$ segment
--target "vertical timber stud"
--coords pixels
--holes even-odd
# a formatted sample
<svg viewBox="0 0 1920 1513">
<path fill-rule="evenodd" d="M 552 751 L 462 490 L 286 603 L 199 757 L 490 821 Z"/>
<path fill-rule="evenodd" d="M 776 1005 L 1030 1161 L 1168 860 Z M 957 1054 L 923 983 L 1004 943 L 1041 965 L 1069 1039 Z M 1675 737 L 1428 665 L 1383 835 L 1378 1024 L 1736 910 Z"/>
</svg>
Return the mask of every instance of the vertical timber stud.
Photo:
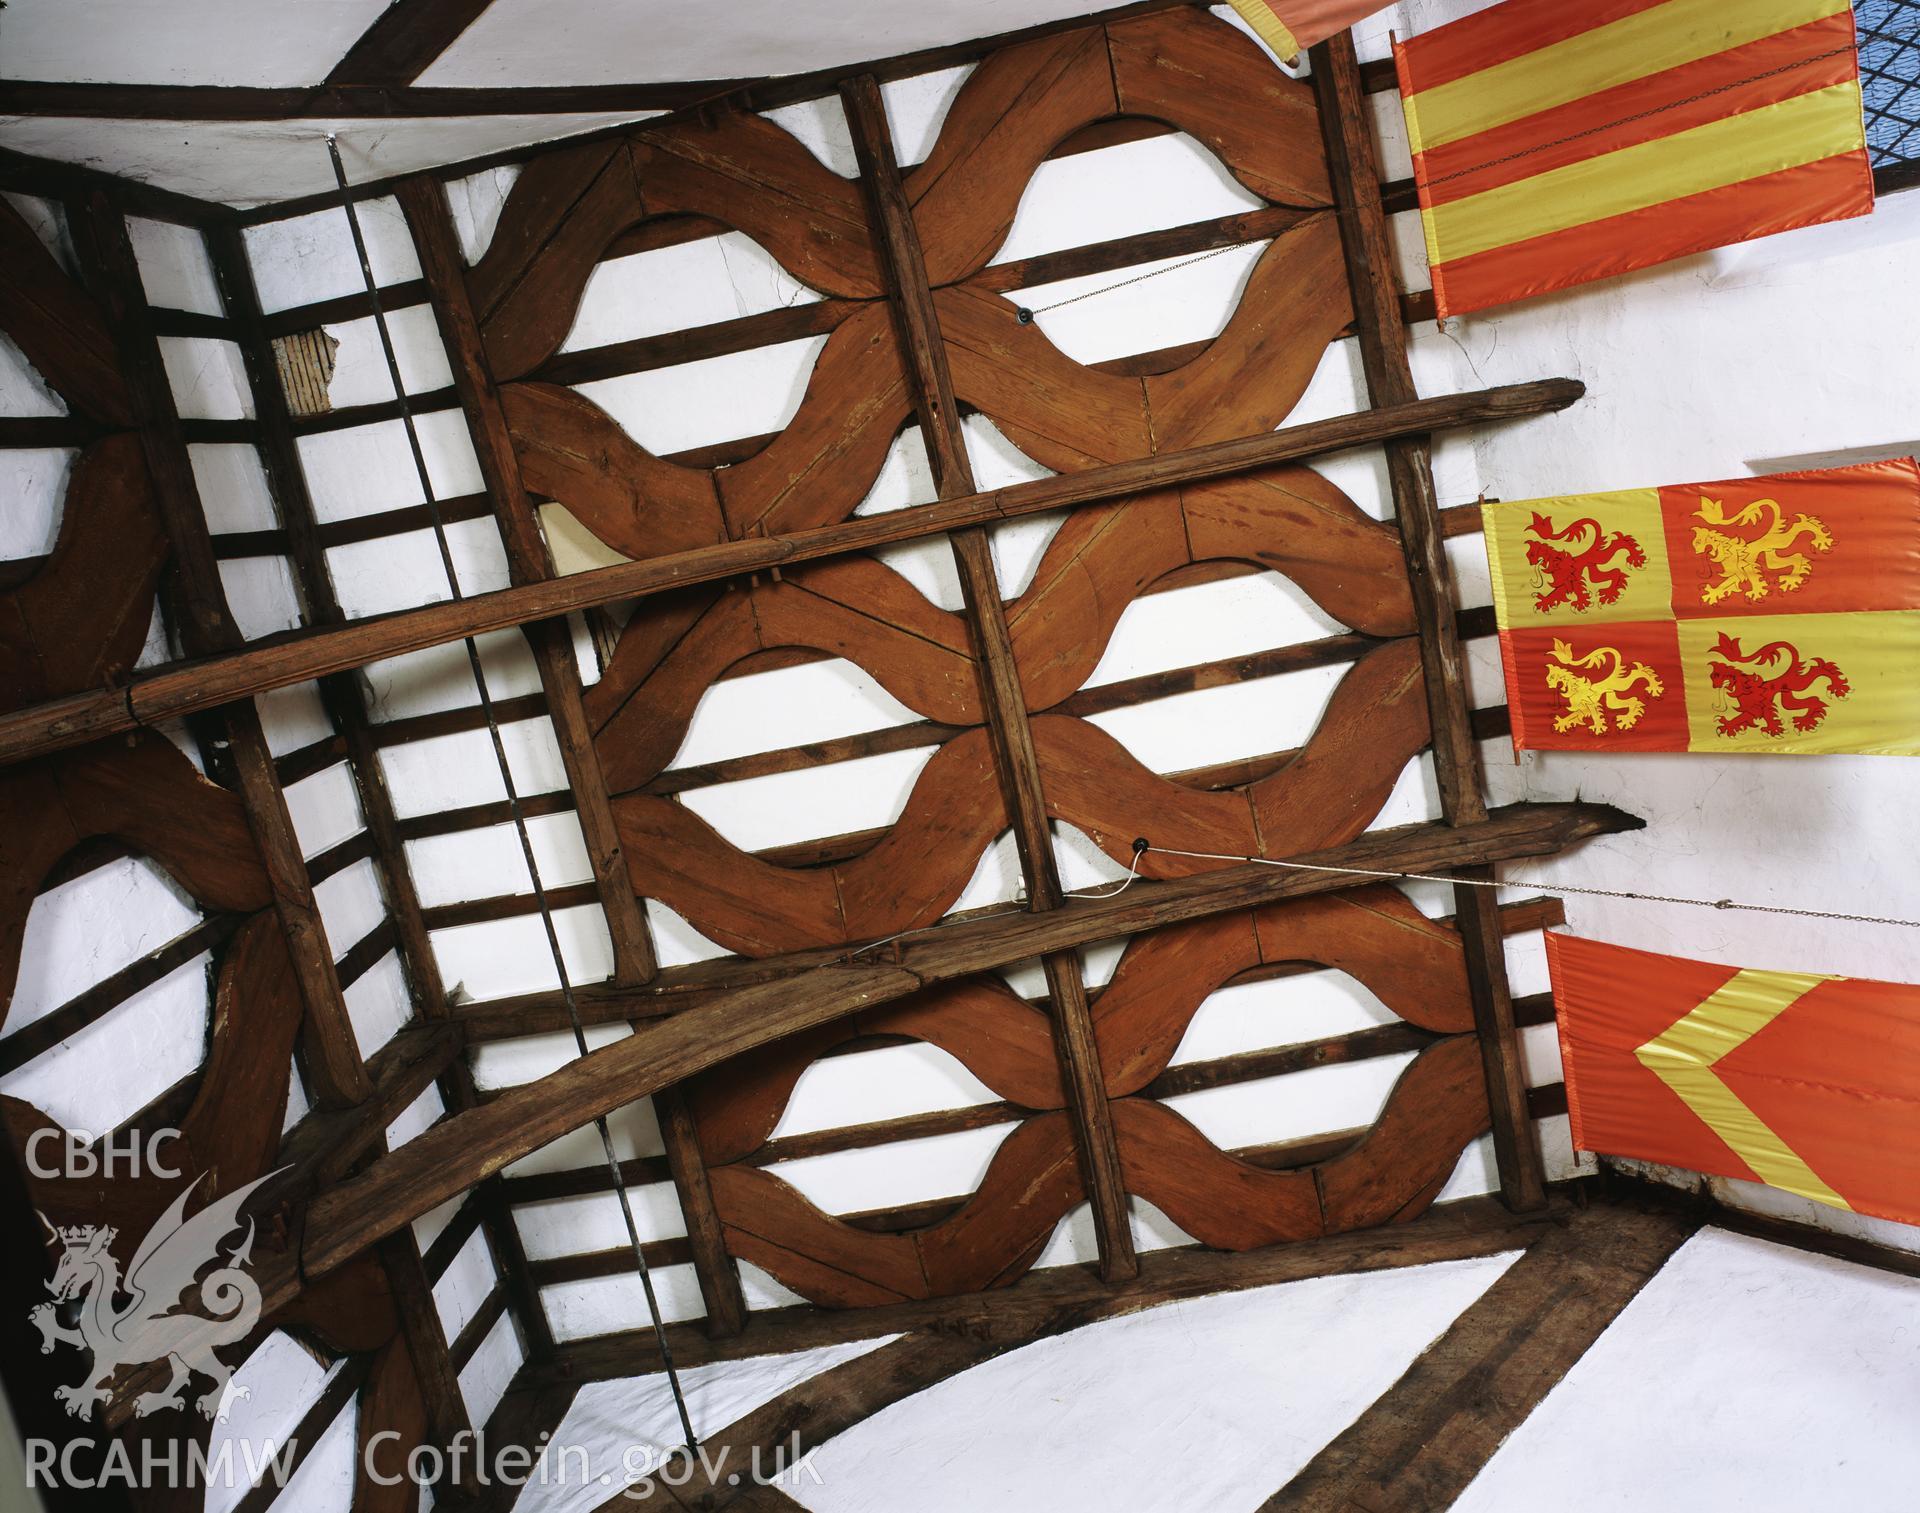
<svg viewBox="0 0 1920 1513">
<path fill-rule="evenodd" d="M 183 611 L 182 637 L 191 655 L 231 649 L 243 642 L 224 595 L 205 515 L 123 212 L 102 189 L 68 202 L 69 227 L 84 277 L 110 315 L 143 446 L 171 544 Z M 303 1058 L 318 1106 L 341 1110 L 366 1101 L 372 1091 L 271 753 L 251 700 L 227 707 L 227 729 L 248 819 L 268 877 L 305 1007 Z M 404 1325 L 427 1410 L 429 1431 L 440 1446 L 451 1446 L 471 1428 L 414 1235 L 408 1227 L 382 1243 L 380 1255 Z M 451 1504 L 462 1499 L 465 1489 L 448 1485 L 443 1500 Z"/>
<path fill-rule="evenodd" d="M 344 619 L 317 530 L 317 520 L 291 428 L 291 421 L 242 235 L 237 226 L 218 226 L 203 233 L 226 312 L 234 324 L 254 401 L 262 462 L 310 624 L 338 625 Z M 395 924 L 396 949 L 422 1018 L 444 1019 L 449 1011 L 445 991 L 398 828 L 398 817 L 371 732 L 371 714 L 358 677 L 350 672 L 319 680 L 324 706 L 345 739 L 348 759 Z M 542 1358 L 552 1353 L 553 1339 L 498 1179 L 487 1178 L 472 1196 L 531 1354 Z M 454 1111 L 472 1107 L 476 1101 L 469 1064 L 460 1056 L 439 1081 L 443 1102 Z"/>
<path fill-rule="evenodd" d="M 1370 115 L 1351 36 L 1343 32 L 1312 49 L 1312 69 L 1342 233 L 1358 338 L 1371 402 L 1378 407 L 1416 399 Z M 1432 473 L 1430 439 L 1421 435 L 1387 443 L 1389 478 L 1412 589 L 1422 651 L 1436 775 L 1444 819 L 1451 825 L 1473 824 L 1486 818 L 1478 750 L 1473 734 L 1463 658 Z M 1487 1087 L 1502 1197 L 1516 1211 L 1539 1209 L 1546 1201 L 1541 1151 L 1527 1108 L 1524 1070 L 1514 1021 L 1494 892 L 1485 887 L 1457 886 L 1455 898 Z M 1462 869 L 1463 876 L 1490 881 L 1491 867 Z"/>
<path fill-rule="evenodd" d="M 842 82 L 840 93 L 880 242 L 899 334 L 915 391 L 917 415 L 942 500 L 976 491 L 920 244 L 902 182 L 878 84 L 873 75 L 860 75 Z M 1038 766 L 1006 616 L 984 527 L 970 527 L 950 534 L 981 683 L 983 711 L 1032 909 L 1038 913 L 1058 907 L 1062 897 Z M 1078 954 L 1064 950 L 1042 959 L 1052 1003 L 1054 1032 L 1070 1102 L 1105 1279 L 1116 1282 L 1138 1275 L 1127 1194 Z"/>
<path fill-rule="evenodd" d="M 553 577 L 551 562 L 527 491 L 470 300 L 464 263 L 442 185 L 424 174 L 400 182 L 395 193 L 406 215 L 516 586 Z M 616 983 L 631 986 L 651 980 L 656 969 L 646 922 L 626 866 L 605 782 L 584 711 L 581 683 L 570 631 L 563 620 L 527 626 L 614 947 Z M 737 1335 L 745 1325 L 746 1310 L 737 1267 L 728 1251 L 691 1120 L 679 1088 L 656 1094 L 655 1105 L 673 1183 L 683 1212 L 710 1333 L 719 1337 Z"/>
</svg>

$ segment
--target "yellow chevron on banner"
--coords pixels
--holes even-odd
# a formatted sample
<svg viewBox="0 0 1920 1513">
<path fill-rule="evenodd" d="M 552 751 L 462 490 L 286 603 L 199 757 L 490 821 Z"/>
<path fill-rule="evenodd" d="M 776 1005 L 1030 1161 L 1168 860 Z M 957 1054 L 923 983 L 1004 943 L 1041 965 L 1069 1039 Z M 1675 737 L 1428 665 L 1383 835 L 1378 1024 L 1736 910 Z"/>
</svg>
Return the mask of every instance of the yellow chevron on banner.
<svg viewBox="0 0 1920 1513">
<path fill-rule="evenodd" d="M 1817 975 L 1748 969 L 1739 972 L 1664 1031 L 1635 1049 L 1636 1059 L 1664 1083 L 1768 1185 L 1832 1206 L 1850 1210 L 1852 1206 L 1826 1183 L 1712 1071 L 1716 1063 L 1765 1028 L 1813 988 L 1833 979 Z"/>
</svg>

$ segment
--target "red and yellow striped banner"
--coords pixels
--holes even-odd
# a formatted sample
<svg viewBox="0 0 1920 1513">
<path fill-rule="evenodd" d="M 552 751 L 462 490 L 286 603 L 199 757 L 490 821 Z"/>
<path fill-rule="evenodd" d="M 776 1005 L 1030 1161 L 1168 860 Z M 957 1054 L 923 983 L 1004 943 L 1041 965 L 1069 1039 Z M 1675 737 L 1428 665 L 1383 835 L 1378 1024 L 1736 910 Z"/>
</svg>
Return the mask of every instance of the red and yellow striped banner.
<svg viewBox="0 0 1920 1513">
<path fill-rule="evenodd" d="M 1228 0 L 1230 4 L 1279 58 L 1291 62 L 1300 52 L 1382 8 L 1378 0 Z"/>
<path fill-rule="evenodd" d="M 1920 1222 L 1920 987 L 1865 980 L 1727 967 L 1549 933 L 1547 941 L 1574 1147 L 1768 1184 L 1829 1205 L 1907 1223 Z"/>
<path fill-rule="evenodd" d="M 1843 0 L 1510 0 L 1395 47 L 1437 308 L 1442 317 L 1517 300 L 1779 231 L 1869 213 L 1873 201 L 1850 5 Z"/>
<path fill-rule="evenodd" d="M 1648 489 L 1488 504 L 1482 510 L 1516 749 L 1920 754 L 1920 465 L 1902 459 L 1836 469 Z"/>
</svg>

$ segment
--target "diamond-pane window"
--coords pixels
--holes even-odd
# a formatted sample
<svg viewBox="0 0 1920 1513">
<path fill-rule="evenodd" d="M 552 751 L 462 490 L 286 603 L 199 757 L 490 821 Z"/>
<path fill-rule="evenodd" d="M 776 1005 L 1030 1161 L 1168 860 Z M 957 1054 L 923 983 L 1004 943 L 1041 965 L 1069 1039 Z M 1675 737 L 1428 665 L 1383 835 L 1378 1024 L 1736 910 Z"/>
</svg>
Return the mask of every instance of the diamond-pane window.
<svg viewBox="0 0 1920 1513">
<path fill-rule="evenodd" d="M 1872 163 L 1878 168 L 1920 160 L 1920 0 L 1856 0 L 1855 11 L 1867 139 Z"/>
</svg>

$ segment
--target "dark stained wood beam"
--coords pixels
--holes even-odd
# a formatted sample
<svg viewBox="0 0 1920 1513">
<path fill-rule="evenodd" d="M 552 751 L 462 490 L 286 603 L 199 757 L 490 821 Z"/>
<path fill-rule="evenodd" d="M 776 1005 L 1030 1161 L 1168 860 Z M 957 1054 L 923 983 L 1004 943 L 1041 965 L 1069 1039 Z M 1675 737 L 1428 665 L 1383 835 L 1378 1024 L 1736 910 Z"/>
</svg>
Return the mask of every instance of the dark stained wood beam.
<svg viewBox="0 0 1920 1513">
<path fill-rule="evenodd" d="M 1264 1505 L 1261 1513 L 1344 1513 L 1350 1509 L 1437 1509 L 1450 1507 L 1506 1439 L 1589 1348 L 1700 1223 L 1668 1209 L 1597 1203 L 1563 1216 L 1425 1351 L 1393 1386 Z"/>
<path fill-rule="evenodd" d="M 237 86 L 127 84 L 0 79 L 0 113 L 62 118 L 207 122 L 265 122 L 306 119 L 392 120 L 620 113 L 637 119 L 688 107 L 738 87 L 737 80 L 518 87 L 424 87 L 395 84 L 330 82 L 322 86 L 282 88 Z"/>
<path fill-rule="evenodd" d="M 706 1003 L 577 1059 L 552 1074 L 509 1089 L 477 1109 L 453 1115 L 358 1176 L 317 1198 L 311 1208 L 302 1259 L 309 1275 L 323 1274 L 476 1182 L 594 1118 L 756 1047 L 946 981 L 1106 939 L 1352 884 L 1337 873 L 1245 863 L 1171 882 L 1144 883 L 1108 898 L 1077 900 L 1049 913 L 1009 912 L 949 926 L 935 926 L 890 944 L 884 962 L 850 958 L 797 976 L 720 993 Z M 1304 858 L 1322 867 L 1428 872 L 1516 857 L 1555 854 L 1590 836 L 1639 827 L 1641 821 L 1608 806 L 1580 804 L 1514 805 L 1472 825 L 1417 825 L 1373 832 L 1352 843 Z"/>
<path fill-rule="evenodd" d="M 392 0 L 326 77 L 329 85 L 405 85 L 420 77 L 488 7 L 492 0 Z"/>
<path fill-rule="evenodd" d="M 394 656 L 578 610 L 1053 509 L 1069 508 L 1441 429 L 1495 422 L 1564 409 L 1585 392 L 1576 380 L 1551 379 L 1393 405 L 1280 430 L 1066 474 L 780 536 L 744 539 L 353 622 L 345 626 L 285 636 L 236 652 L 158 671 L 130 688 L 75 695 L 0 716 L 0 765 Z"/>
<path fill-rule="evenodd" d="M 903 357 L 913 383 L 917 414 L 941 499 L 972 496 L 977 490 L 918 233 L 900 173 L 878 81 L 870 74 L 845 81 L 840 93 L 883 257 Z M 1009 625 L 985 527 L 977 526 L 951 533 L 949 540 L 959 577 L 982 708 L 1006 814 L 1011 823 L 1030 909 L 1040 913 L 1059 908 L 1063 898 L 1048 811 Z M 1042 962 L 1052 1001 L 1051 1022 L 1081 1169 L 1095 1228 L 1101 1272 L 1109 1281 L 1131 1277 L 1137 1269 L 1127 1192 L 1079 957 L 1069 951 L 1048 954 Z"/>
<path fill-rule="evenodd" d="M 1030 1272 L 1011 1286 L 973 1294 L 850 1310 L 825 1310 L 808 1305 L 755 1313 L 743 1335 L 728 1341 L 707 1341 L 693 1325 L 669 1324 L 666 1335 L 681 1368 L 778 1352 L 782 1353 L 934 1327 L 969 1337 L 1023 1341 L 1064 1306 L 1086 1310 L 1083 1321 L 1122 1316 L 1173 1301 L 1333 1274 L 1378 1271 L 1521 1249 L 1544 1234 L 1554 1219 L 1550 1214 L 1515 1216 L 1492 1198 L 1475 1198 L 1437 1206 L 1410 1223 L 1233 1254 L 1193 1246 L 1145 1253 L 1138 1277 L 1116 1285 L 1103 1282 L 1089 1266 L 1065 1266 Z M 527 1388 L 614 1379 L 656 1369 L 658 1347 L 649 1328 L 565 1343 L 552 1363 L 527 1368 L 522 1381 Z"/>
<path fill-rule="evenodd" d="M 1312 67 L 1340 223 L 1365 379 L 1374 404 L 1397 405 L 1416 398 L 1389 228 L 1379 189 L 1379 171 L 1371 118 L 1350 33 L 1342 32 L 1312 50 Z M 1443 816 L 1449 824 L 1475 825 L 1487 814 L 1452 580 L 1432 471 L 1430 438 L 1415 433 L 1387 442 L 1389 480 L 1408 569 L 1422 651 L 1434 764 Z M 1526 1084 L 1508 989 L 1504 951 L 1491 890 L 1464 884 L 1456 888 L 1456 906 L 1482 1056 L 1503 1197 L 1517 1209 L 1537 1208 L 1545 1202 L 1544 1168 L 1538 1141 L 1525 1107 Z M 1484 882 L 1493 875 L 1484 868 L 1469 875 Z"/>
</svg>

